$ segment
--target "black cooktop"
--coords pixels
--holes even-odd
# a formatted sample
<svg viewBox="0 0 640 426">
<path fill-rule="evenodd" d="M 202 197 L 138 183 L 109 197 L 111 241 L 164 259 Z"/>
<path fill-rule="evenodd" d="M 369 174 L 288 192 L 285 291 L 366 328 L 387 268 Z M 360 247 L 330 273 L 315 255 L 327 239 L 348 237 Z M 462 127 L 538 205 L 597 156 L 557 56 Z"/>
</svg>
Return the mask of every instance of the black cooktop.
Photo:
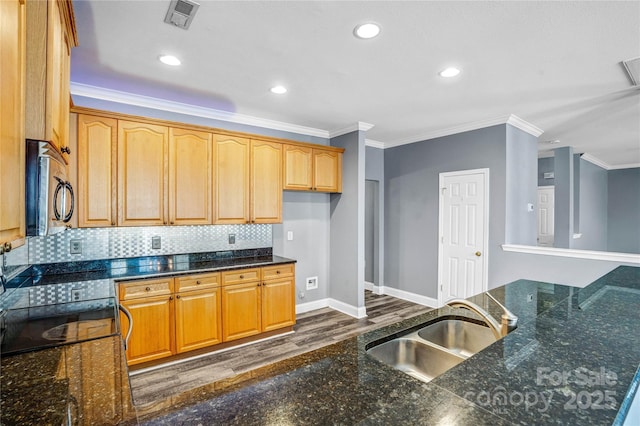
<svg viewBox="0 0 640 426">
<path fill-rule="evenodd" d="M 116 305 L 114 297 L 87 301 L 10 310 L 6 312 L 5 321 L 5 328 L 2 332 L 2 342 L 0 346 L 0 352 L 2 356 L 21 353 L 89 340 L 114 335 L 118 332 L 116 321 Z"/>
</svg>

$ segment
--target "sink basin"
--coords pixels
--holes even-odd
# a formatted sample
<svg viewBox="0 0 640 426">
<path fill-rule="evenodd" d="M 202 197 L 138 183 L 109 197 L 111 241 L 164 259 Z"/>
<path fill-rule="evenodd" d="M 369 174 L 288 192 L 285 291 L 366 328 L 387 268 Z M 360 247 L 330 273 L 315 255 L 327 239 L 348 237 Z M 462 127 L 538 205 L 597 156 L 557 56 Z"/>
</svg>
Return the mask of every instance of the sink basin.
<svg viewBox="0 0 640 426">
<path fill-rule="evenodd" d="M 418 379 L 427 382 L 465 360 L 465 358 L 458 356 L 436 347 L 411 338 L 397 338 L 373 347 L 367 350 L 368 353 L 378 360 Z"/>
<path fill-rule="evenodd" d="M 466 358 L 480 351 L 497 340 L 489 327 L 462 320 L 442 320 L 422 328 L 418 332 L 419 337 L 434 343 Z"/>
</svg>

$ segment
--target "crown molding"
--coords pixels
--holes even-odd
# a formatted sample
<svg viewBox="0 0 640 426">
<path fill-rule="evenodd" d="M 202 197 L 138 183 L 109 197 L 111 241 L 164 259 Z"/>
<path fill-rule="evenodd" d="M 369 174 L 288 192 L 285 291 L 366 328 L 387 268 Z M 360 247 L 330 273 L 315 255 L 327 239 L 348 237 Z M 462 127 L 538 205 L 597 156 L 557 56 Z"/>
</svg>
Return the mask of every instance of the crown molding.
<svg viewBox="0 0 640 426">
<path fill-rule="evenodd" d="M 609 170 L 616 170 L 634 168 L 640 168 L 640 163 L 629 163 L 627 164 L 611 166 Z"/>
<path fill-rule="evenodd" d="M 383 142 L 378 141 L 370 139 L 365 139 L 365 146 L 367 146 L 375 148 L 384 149 L 385 147 L 385 143 Z"/>
<path fill-rule="evenodd" d="M 530 254 L 547 255 L 552 256 L 573 258 L 595 260 L 599 260 L 631 264 L 640 264 L 640 254 L 583 250 L 570 249 L 549 247 L 531 246 L 508 244 L 502 244 L 503 251 Z"/>
<path fill-rule="evenodd" d="M 356 131 L 367 131 L 374 127 L 374 125 L 369 123 L 361 122 L 357 122 L 357 123 L 350 125 L 340 129 L 329 132 L 329 138 L 333 138 Z"/>
<path fill-rule="evenodd" d="M 70 82 L 70 91 L 72 95 L 80 96 L 107 101 L 166 111 L 234 123 L 270 129 L 330 139 L 330 132 L 325 130 L 251 116 L 197 106 L 140 95 L 79 83 Z"/>
<path fill-rule="evenodd" d="M 610 170 L 611 166 L 605 162 L 592 155 L 587 153 L 580 154 L 580 158 L 606 170 Z"/>
<path fill-rule="evenodd" d="M 502 124 L 509 124 L 522 130 L 536 137 L 540 136 L 543 132 L 543 130 L 532 124 L 512 114 L 495 118 L 467 123 L 447 128 L 424 133 L 413 137 L 407 138 L 385 143 L 385 148 L 389 148 L 398 146 L 427 140 L 480 129 Z"/>
</svg>

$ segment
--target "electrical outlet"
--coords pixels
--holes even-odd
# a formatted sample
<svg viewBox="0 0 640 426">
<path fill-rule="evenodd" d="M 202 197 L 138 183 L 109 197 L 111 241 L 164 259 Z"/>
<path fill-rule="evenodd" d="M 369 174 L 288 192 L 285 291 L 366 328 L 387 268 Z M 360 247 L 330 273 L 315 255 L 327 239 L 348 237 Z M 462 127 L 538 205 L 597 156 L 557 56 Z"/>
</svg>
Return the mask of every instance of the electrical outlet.
<svg viewBox="0 0 640 426">
<path fill-rule="evenodd" d="M 236 238 L 235 234 L 228 234 L 228 244 L 235 244 L 236 240 Z"/>
<path fill-rule="evenodd" d="M 152 249 L 161 249 L 161 237 L 159 236 L 153 236 L 152 239 Z"/>
<path fill-rule="evenodd" d="M 305 298 L 305 292 L 301 290 L 300 290 L 298 294 L 299 298 L 300 300 L 301 298 L 301 300 Z"/>
<path fill-rule="evenodd" d="M 82 254 L 82 240 L 77 239 L 74 239 L 70 240 L 70 254 Z"/>
<path fill-rule="evenodd" d="M 317 289 L 318 287 L 318 278 L 317 276 L 315 277 L 308 277 L 306 280 L 306 290 L 310 290 Z"/>
<path fill-rule="evenodd" d="M 287 234 L 287 239 L 288 241 L 292 241 L 294 238 L 293 231 L 288 231 Z"/>
<path fill-rule="evenodd" d="M 70 297 L 71 301 L 81 301 L 82 299 L 82 293 L 83 293 L 82 289 L 71 289 L 70 292 Z"/>
</svg>

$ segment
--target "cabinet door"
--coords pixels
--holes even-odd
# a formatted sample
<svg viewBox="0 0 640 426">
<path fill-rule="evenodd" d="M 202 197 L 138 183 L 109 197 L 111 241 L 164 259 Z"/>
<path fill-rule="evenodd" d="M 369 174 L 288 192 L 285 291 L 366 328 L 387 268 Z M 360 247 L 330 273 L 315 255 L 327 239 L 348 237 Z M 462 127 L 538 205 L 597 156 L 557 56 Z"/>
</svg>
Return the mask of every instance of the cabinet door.
<svg viewBox="0 0 640 426">
<path fill-rule="evenodd" d="M 221 307 L 221 287 L 203 290 L 182 292 L 177 294 L 175 299 L 176 331 L 176 352 L 179 353 L 217 344 L 222 342 Z"/>
<path fill-rule="evenodd" d="M 49 2 L 48 12 L 49 16 L 47 63 L 50 68 L 46 81 L 51 89 L 51 136 L 53 145 L 61 149 L 68 145 L 68 129 L 70 94 L 69 90 L 71 45 L 67 33 L 64 12 L 61 8 L 64 2 Z"/>
<path fill-rule="evenodd" d="M 215 201 L 214 205 L 215 215 L 214 221 L 218 224 L 241 224 L 249 222 L 249 186 L 250 140 L 224 135 L 215 135 L 215 152 L 214 156 L 215 184 Z"/>
<path fill-rule="evenodd" d="M 250 283 L 240 284 L 222 287 L 222 307 L 223 341 L 226 342 L 258 334 L 261 332 L 261 314 L 260 310 L 261 298 L 261 286 L 259 282 L 252 282 Z"/>
<path fill-rule="evenodd" d="M 313 149 L 313 153 L 314 185 L 313 190 L 323 192 L 342 192 L 342 187 L 341 171 L 342 167 L 342 154 L 338 152 Z"/>
<path fill-rule="evenodd" d="M 13 246 L 23 245 L 25 233 L 25 207 L 24 202 L 25 180 L 25 159 L 24 92 L 25 28 L 25 6 L 18 0 L 0 1 L 0 16 L 2 20 L 0 24 L 1 37 L 0 42 L 0 77 L 2 81 L 0 88 L 0 201 L 0 243 L 11 242 Z"/>
<path fill-rule="evenodd" d="M 170 356 L 174 353 L 174 313 L 173 296 L 160 296 L 128 300 L 119 302 L 131 313 L 133 321 L 133 327 L 126 352 L 128 364 L 133 365 Z M 120 315 L 122 333 L 126 333 L 129 326 L 128 318 L 124 315 Z"/>
<path fill-rule="evenodd" d="M 167 193 L 167 173 L 168 127 L 125 121 L 118 121 L 118 225 L 123 226 L 135 226 L 162 225 L 167 223 L 168 198 Z"/>
<path fill-rule="evenodd" d="M 262 331 L 265 332 L 295 324 L 295 287 L 293 278 L 285 278 L 277 280 L 265 281 L 262 287 Z"/>
<path fill-rule="evenodd" d="M 313 189 L 313 176 L 312 169 L 313 165 L 312 158 L 312 149 L 310 148 L 293 145 L 284 145 L 284 162 L 284 178 L 283 187 L 287 190 L 299 190 L 308 191 Z"/>
<path fill-rule="evenodd" d="M 77 199 L 79 227 L 103 227 L 116 225 L 116 174 L 113 166 L 116 164 L 117 120 L 109 118 L 79 114 L 78 119 L 78 189 Z"/>
<path fill-rule="evenodd" d="M 171 128 L 169 132 L 169 216 L 170 224 L 180 225 L 185 224 L 212 224 L 211 202 L 212 188 L 212 137 L 210 133 Z"/>
<path fill-rule="evenodd" d="M 251 223 L 282 223 L 282 144 L 251 140 Z"/>
</svg>

